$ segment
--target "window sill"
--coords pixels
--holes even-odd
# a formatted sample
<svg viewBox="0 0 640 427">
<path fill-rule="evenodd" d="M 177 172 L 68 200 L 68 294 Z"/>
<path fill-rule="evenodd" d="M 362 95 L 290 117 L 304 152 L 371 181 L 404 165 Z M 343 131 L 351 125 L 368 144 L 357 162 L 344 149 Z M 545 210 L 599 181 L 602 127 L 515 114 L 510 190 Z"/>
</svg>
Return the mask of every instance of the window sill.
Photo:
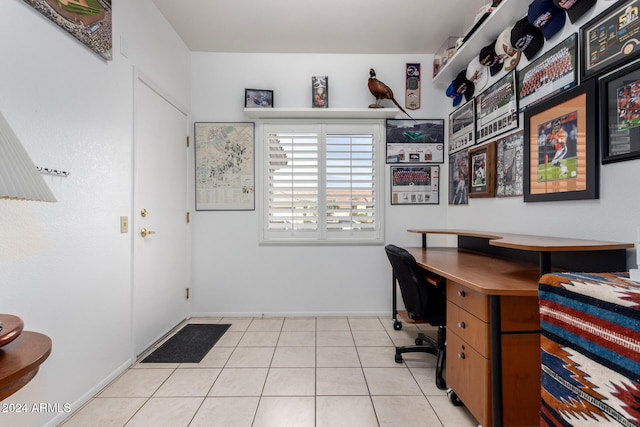
<svg viewBox="0 0 640 427">
<path fill-rule="evenodd" d="M 379 119 L 394 118 L 400 111 L 396 108 L 244 108 L 245 115 L 251 118 L 353 118 L 360 118 Z"/>
</svg>

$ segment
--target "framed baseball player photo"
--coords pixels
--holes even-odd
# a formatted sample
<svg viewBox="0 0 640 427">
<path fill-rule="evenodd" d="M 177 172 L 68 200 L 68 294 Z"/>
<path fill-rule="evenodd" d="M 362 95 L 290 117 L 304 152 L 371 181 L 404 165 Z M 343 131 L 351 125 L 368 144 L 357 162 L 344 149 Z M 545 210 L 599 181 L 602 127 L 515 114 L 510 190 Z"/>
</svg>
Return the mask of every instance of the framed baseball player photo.
<svg viewBox="0 0 640 427">
<path fill-rule="evenodd" d="M 597 116 L 596 90 L 595 83 L 593 78 L 579 86 L 525 111 L 524 121 L 524 165 L 523 188 L 525 202 L 593 199 L 598 199 L 597 136 L 598 120 L 593 119 Z"/>
<path fill-rule="evenodd" d="M 495 181 L 496 169 L 495 165 L 496 151 L 495 141 L 481 146 L 469 149 L 469 171 L 470 175 L 469 180 L 469 197 L 473 198 L 488 197 L 494 197 L 496 188 Z"/>
</svg>

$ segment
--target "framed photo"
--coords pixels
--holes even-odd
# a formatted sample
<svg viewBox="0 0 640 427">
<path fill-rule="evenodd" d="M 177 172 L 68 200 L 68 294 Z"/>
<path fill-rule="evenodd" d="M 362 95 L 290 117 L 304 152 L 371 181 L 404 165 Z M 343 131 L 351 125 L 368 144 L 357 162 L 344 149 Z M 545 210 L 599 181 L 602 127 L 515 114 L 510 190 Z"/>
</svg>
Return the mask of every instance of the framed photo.
<svg viewBox="0 0 640 427">
<path fill-rule="evenodd" d="M 312 79 L 312 108 L 328 108 L 329 103 L 328 80 L 328 76 L 313 76 Z"/>
<path fill-rule="evenodd" d="M 386 123 L 386 164 L 403 163 L 444 163 L 444 119 L 404 120 L 388 119 Z"/>
<path fill-rule="evenodd" d="M 406 204 L 410 205 L 421 204 L 439 204 L 439 165 L 431 165 L 429 166 L 413 166 L 409 167 L 401 166 L 391 166 L 391 204 L 394 205 Z"/>
<path fill-rule="evenodd" d="M 449 115 L 449 154 L 451 154 L 474 145 L 476 132 L 475 129 L 475 102 L 471 101 L 466 103 Z"/>
<path fill-rule="evenodd" d="M 581 52 L 581 79 L 586 79 L 622 65 L 640 54 L 640 21 L 639 10 L 640 0 L 628 0 L 617 2 L 612 6 L 580 28 Z"/>
<path fill-rule="evenodd" d="M 209 123 L 195 122 L 194 126 L 195 146 L 195 198 L 196 210 L 255 210 L 254 122 L 236 123 Z"/>
<path fill-rule="evenodd" d="M 252 89 L 245 89 L 245 108 L 273 108 L 274 104 L 274 95 L 272 90 Z"/>
<path fill-rule="evenodd" d="M 640 158 L 640 103 L 638 99 L 640 92 L 640 62 L 634 64 L 610 74 L 599 80 L 599 90 L 600 110 L 602 115 L 601 122 L 602 161 L 603 164 Z"/>
<path fill-rule="evenodd" d="M 449 205 L 468 205 L 468 185 L 469 173 L 468 160 L 469 162 L 468 150 L 463 150 L 449 156 Z"/>
<path fill-rule="evenodd" d="M 518 99 L 519 111 L 522 112 L 529 107 L 541 102 L 577 85 L 578 81 L 577 60 L 577 33 L 574 33 L 535 60 L 518 72 Z"/>
<path fill-rule="evenodd" d="M 525 202 L 594 199 L 598 198 L 597 135 L 597 97 L 595 79 L 590 79 L 580 85 L 526 111 L 524 117 L 524 174 L 523 189 Z"/>
<path fill-rule="evenodd" d="M 496 197 L 502 197 L 521 196 L 523 193 L 523 153 L 524 135 L 523 131 L 519 131 L 499 139 L 496 142 Z"/>
<path fill-rule="evenodd" d="M 476 106 L 475 110 L 476 116 L 476 132 L 477 134 L 476 143 L 481 143 L 488 140 L 494 139 L 494 137 L 513 129 L 517 129 L 519 125 L 518 120 L 519 115 L 517 105 L 515 72 L 514 70 L 503 77 L 486 90 L 475 97 Z"/>
<path fill-rule="evenodd" d="M 495 192 L 496 186 L 495 182 L 496 168 L 495 161 L 496 157 L 495 142 L 491 142 L 482 146 L 469 149 L 469 168 L 470 172 L 469 185 L 469 197 L 473 198 L 488 197 L 495 197 Z"/>
<path fill-rule="evenodd" d="M 52 22 L 60 27 L 104 59 L 112 60 L 112 11 L 111 0 L 58 1 L 32 0 L 24 0 L 24 2 L 32 7 Z"/>
</svg>

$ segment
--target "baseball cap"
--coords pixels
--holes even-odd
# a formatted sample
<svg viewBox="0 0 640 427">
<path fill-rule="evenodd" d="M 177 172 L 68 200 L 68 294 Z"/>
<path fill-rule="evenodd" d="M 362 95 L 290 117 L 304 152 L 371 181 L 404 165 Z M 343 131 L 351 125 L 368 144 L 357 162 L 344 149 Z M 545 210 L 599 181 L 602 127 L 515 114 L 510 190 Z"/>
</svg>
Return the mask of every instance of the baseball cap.
<svg viewBox="0 0 640 427">
<path fill-rule="evenodd" d="M 564 27 L 566 19 L 566 15 L 563 9 L 558 8 L 554 3 L 553 0 L 535 0 L 529 5 L 527 18 L 530 23 L 541 30 L 545 39 L 548 40 Z"/>
<path fill-rule="evenodd" d="M 477 57 L 476 57 L 471 60 L 466 69 L 466 79 L 474 84 L 474 92 L 483 90 L 486 85 L 488 80 L 489 69 L 485 66 L 480 63 Z"/>
<path fill-rule="evenodd" d="M 544 36 L 540 30 L 528 22 L 527 16 L 525 16 L 516 22 L 512 28 L 510 40 L 511 44 L 514 48 L 523 52 L 529 61 L 540 51 L 544 44 Z"/>
<path fill-rule="evenodd" d="M 495 44 L 495 52 L 503 58 L 504 70 L 508 72 L 516 68 L 520 60 L 521 52 L 513 47 L 510 39 L 512 27 L 507 27 L 498 37 Z"/>
<path fill-rule="evenodd" d="M 566 10 L 568 16 L 571 22 L 574 23 L 578 20 L 592 7 L 596 4 L 597 0 L 553 0 L 553 3 L 559 8 Z"/>
<path fill-rule="evenodd" d="M 468 101 L 472 98 L 475 88 L 474 83 L 468 80 L 466 77 L 466 69 L 459 72 L 459 73 L 449 86 L 446 91 L 447 96 L 453 99 L 453 105 L 454 107 L 459 105 L 461 101 L 463 96 Z"/>
<path fill-rule="evenodd" d="M 492 77 L 499 72 L 502 68 L 502 57 L 497 54 L 495 50 L 495 41 L 485 46 L 481 50 L 478 58 L 481 65 L 489 66 L 490 73 Z"/>
</svg>

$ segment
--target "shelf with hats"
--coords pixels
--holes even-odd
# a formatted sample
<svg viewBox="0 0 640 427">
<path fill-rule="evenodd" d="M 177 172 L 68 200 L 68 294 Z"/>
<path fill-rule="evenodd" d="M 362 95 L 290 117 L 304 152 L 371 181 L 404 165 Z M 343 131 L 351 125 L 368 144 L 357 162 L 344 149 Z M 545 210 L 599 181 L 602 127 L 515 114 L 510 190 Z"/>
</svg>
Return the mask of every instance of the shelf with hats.
<svg viewBox="0 0 640 427">
<path fill-rule="evenodd" d="M 529 3 L 521 0 L 503 0 L 491 13 L 488 17 L 473 34 L 457 51 L 440 70 L 437 75 L 433 80 L 434 86 L 447 87 L 463 69 L 464 71 L 473 58 L 478 56 L 482 48 L 496 39 L 504 29 L 512 25 L 521 18 L 527 14 Z"/>
<path fill-rule="evenodd" d="M 350 119 L 359 118 L 379 119 L 394 118 L 401 111 L 396 108 L 388 108 L 383 108 L 245 108 L 244 112 L 247 117 L 260 119 L 273 118 L 348 118 Z"/>
</svg>

